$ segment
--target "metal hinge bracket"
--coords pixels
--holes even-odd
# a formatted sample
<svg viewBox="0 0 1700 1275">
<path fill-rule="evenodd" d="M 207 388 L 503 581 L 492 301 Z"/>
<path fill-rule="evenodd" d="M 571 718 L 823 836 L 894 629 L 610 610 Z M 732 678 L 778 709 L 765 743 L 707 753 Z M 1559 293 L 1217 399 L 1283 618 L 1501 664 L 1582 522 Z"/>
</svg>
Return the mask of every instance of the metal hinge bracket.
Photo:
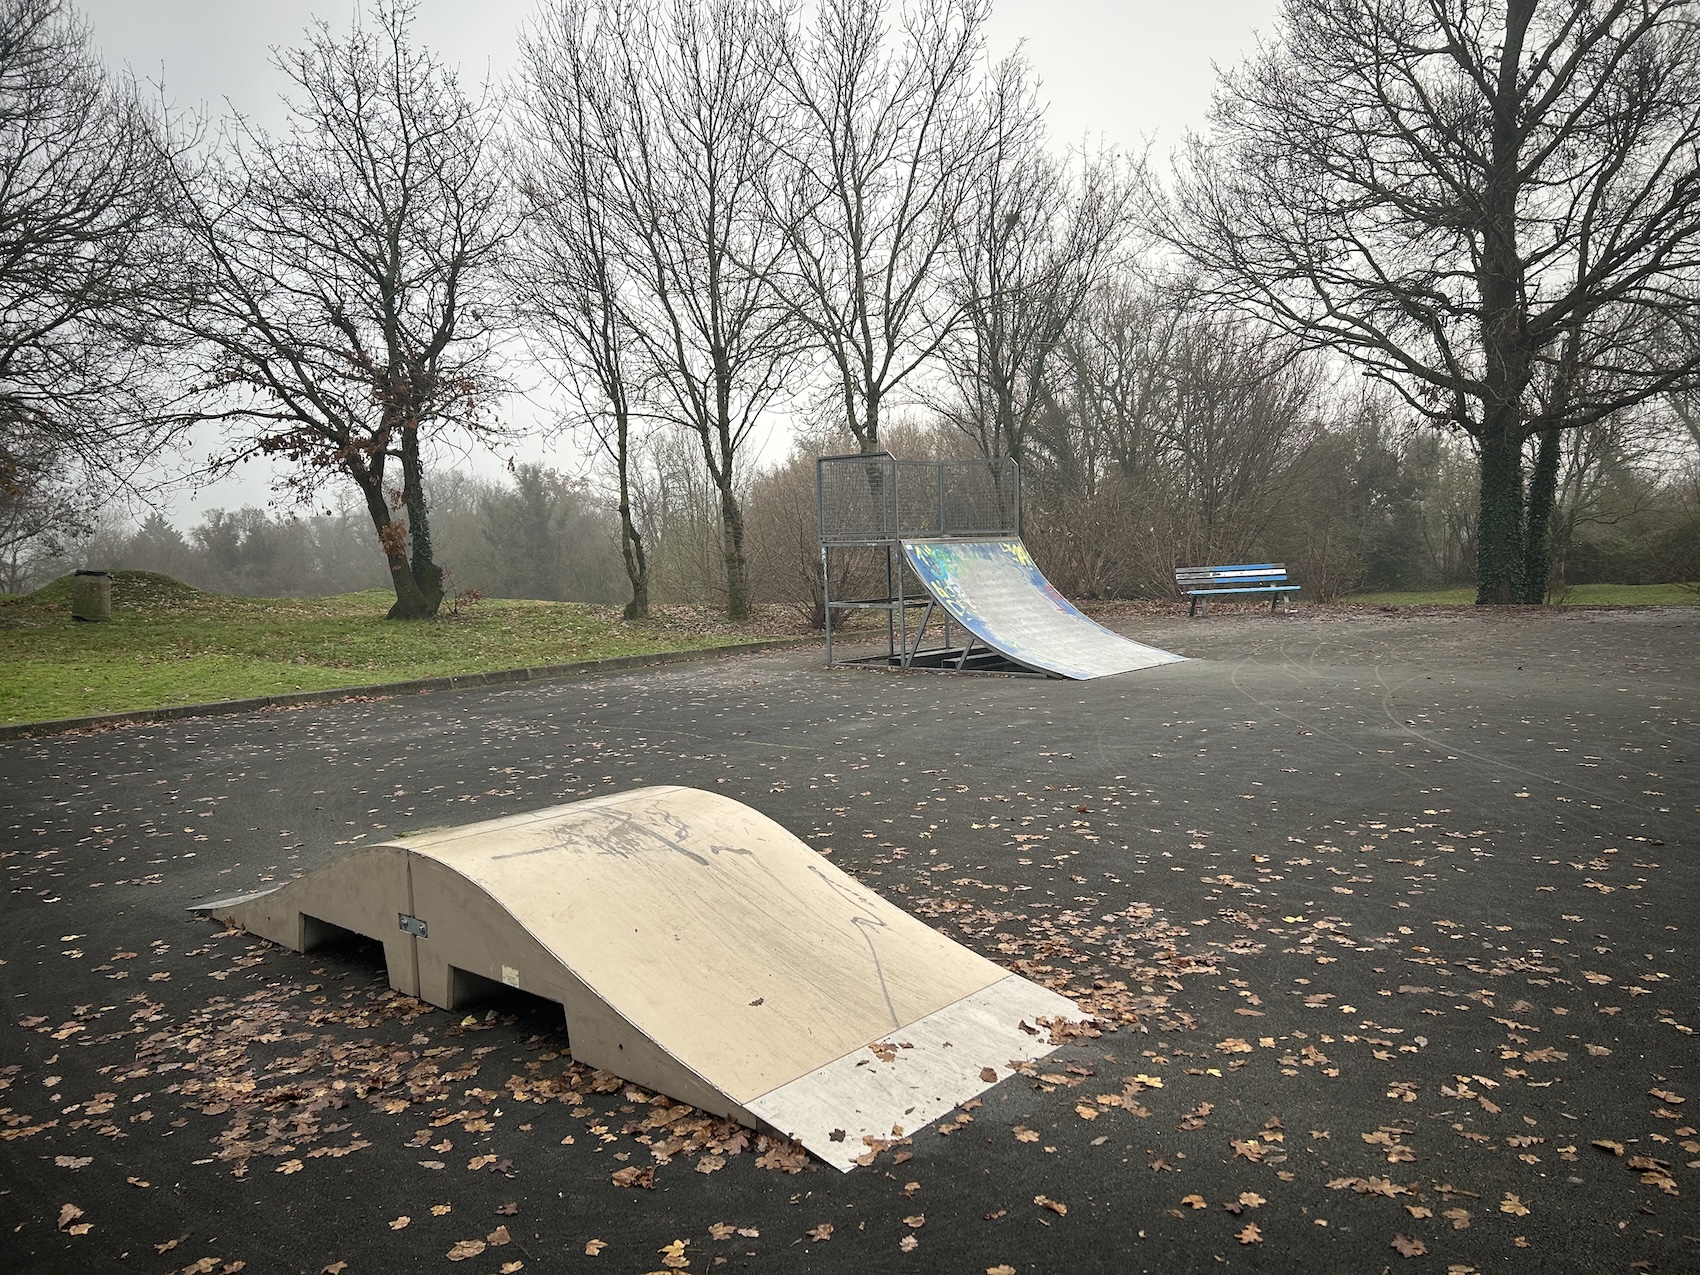
<svg viewBox="0 0 1700 1275">
<path fill-rule="evenodd" d="M 427 922 L 419 918 L 405 914 L 398 913 L 399 929 L 420 938 L 428 938 L 428 929 Z"/>
</svg>

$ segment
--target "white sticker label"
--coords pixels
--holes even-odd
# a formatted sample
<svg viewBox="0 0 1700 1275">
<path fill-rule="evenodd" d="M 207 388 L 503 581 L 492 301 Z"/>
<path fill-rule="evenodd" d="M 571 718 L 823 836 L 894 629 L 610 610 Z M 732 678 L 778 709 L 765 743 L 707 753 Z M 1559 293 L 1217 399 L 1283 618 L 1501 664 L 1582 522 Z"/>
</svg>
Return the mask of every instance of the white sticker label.
<svg viewBox="0 0 1700 1275">
<path fill-rule="evenodd" d="M 502 981 L 505 985 L 516 988 L 520 985 L 519 972 L 516 968 L 504 965 L 502 968 Z"/>
</svg>

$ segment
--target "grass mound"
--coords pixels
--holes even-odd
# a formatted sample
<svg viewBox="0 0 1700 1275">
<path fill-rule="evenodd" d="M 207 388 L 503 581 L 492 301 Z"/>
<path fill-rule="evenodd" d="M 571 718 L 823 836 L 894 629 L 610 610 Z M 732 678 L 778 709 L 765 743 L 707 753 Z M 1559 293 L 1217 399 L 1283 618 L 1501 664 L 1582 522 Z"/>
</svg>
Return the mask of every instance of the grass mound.
<svg viewBox="0 0 1700 1275">
<path fill-rule="evenodd" d="M 210 596 L 166 574 L 145 571 L 121 570 L 111 573 L 114 609 L 123 606 L 143 614 L 176 608 Z M 34 592 L 14 601 L 37 609 L 68 608 L 71 602 L 75 577 L 73 573 L 55 579 Z"/>
</svg>

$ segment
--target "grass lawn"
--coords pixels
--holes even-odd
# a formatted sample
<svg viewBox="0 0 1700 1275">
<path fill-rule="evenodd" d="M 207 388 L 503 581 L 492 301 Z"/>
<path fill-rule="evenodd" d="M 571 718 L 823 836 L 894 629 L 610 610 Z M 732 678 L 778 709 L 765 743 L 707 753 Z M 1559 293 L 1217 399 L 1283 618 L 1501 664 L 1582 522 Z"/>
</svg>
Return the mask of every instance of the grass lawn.
<svg viewBox="0 0 1700 1275">
<path fill-rule="evenodd" d="M 735 627 L 707 608 L 668 608 L 645 623 L 625 623 L 617 607 L 536 601 L 483 600 L 431 622 L 389 622 L 383 618 L 394 597 L 375 591 L 312 599 L 250 599 L 203 593 L 163 575 L 117 571 L 113 581 L 113 621 L 80 624 L 71 620 L 69 576 L 23 598 L 0 598 L 0 723 L 6 724 L 191 703 L 719 646 L 797 633 L 795 617 L 778 608 L 760 608 L 752 623 Z"/>
<path fill-rule="evenodd" d="M 1700 605 L 1700 591 L 1694 587 L 1675 584 L 1637 585 L 1595 584 L 1572 586 L 1561 605 Z M 1345 605 L 1474 605 L 1475 589 L 1471 587 L 1443 590 L 1391 592 L 1359 594 L 1339 599 Z"/>
</svg>

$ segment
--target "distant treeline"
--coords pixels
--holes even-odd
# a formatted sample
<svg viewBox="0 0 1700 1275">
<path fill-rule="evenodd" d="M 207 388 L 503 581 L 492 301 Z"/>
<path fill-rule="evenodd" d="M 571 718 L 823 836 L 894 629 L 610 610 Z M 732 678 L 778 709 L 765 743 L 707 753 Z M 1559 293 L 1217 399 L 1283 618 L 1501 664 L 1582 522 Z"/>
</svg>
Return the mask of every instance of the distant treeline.
<svg viewBox="0 0 1700 1275">
<path fill-rule="evenodd" d="M 1039 461 L 1024 473 L 1024 532 L 1042 568 L 1065 593 L 1088 599 L 1170 596 L 1174 564 L 1285 560 L 1312 600 L 1358 592 L 1468 585 L 1475 569 L 1476 463 L 1468 440 L 1401 425 L 1387 402 L 1371 396 L 1340 413 L 1337 388 L 1292 363 L 1248 382 L 1244 394 L 1153 421 L 1099 407 L 1090 425 L 1058 412 Z M 139 524 L 114 519 L 81 536 L 0 560 L 0 591 L 23 592 L 78 566 L 161 571 L 202 589 L 241 596 L 313 596 L 390 586 L 385 560 L 365 511 L 349 501 L 340 511 L 297 517 L 253 507 L 211 511 L 186 532 L 154 513 Z M 617 603 L 626 595 L 616 510 L 600 485 L 537 465 L 521 465 L 500 481 L 447 470 L 432 482 L 433 527 L 450 594 Z M 1647 413 L 1568 434 L 1555 536 L 1554 597 L 1572 584 L 1700 580 L 1700 472 L 1682 421 Z M 675 435 L 651 434 L 633 471 L 634 517 L 652 548 L 651 571 L 656 602 L 713 603 L 723 590 L 719 493 L 691 448 Z M 753 599 L 796 605 L 819 621 L 820 571 L 815 518 L 814 456 L 847 444 L 830 436 L 800 440 L 790 459 L 758 472 L 744 490 Z M 974 441 L 958 427 L 898 421 L 889 428 L 889 446 L 911 458 L 978 455 Z M 1207 397 L 1177 374 L 1174 392 L 1185 399 Z M 1214 385 L 1228 379 L 1214 366 L 1199 370 Z"/>
</svg>

